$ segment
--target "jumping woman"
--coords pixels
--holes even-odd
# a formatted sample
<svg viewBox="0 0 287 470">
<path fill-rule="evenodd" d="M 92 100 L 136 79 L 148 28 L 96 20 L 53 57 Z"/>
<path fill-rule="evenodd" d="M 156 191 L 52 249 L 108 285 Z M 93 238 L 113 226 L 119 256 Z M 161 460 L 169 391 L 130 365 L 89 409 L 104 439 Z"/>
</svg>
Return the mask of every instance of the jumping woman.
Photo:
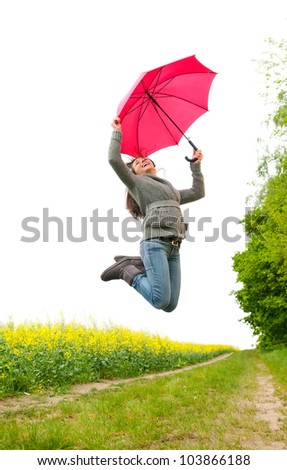
<svg viewBox="0 0 287 470">
<path fill-rule="evenodd" d="M 119 117 L 115 117 L 112 123 L 113 130 L 108 155 L 109 162 L 116 173 L 127 188 L 127 208 L 134 218 L 143 218 L 142 228 L 143 234 L 140 244 L 140 257 L 115 257 L 116 262 L 102 273 L 101 278 L 104 282 L 116 279 L 123 279 L 146 299 L 155 308 L 171 313 L 176 307 L 179 299 L 181 279 L 180 260 L 180 245 L 185 236 L 186 227 L 184 223 L 180 205 L 198 200 L 205 196 L 204 179 L 201 170 L 201 161 L 203 157 L 201 150 L 195 151 L 193 157 L 198 159 L 190 164 L 193 180 L 192 187 L 188 189 L 178 190 L 174 188 L 170 182 L 157 176 L 154 163 L 148 158 L 137 156 L 132 162 L 125 164 L 121 157 L 121 151 L 122 129 Z"/>
</svg>

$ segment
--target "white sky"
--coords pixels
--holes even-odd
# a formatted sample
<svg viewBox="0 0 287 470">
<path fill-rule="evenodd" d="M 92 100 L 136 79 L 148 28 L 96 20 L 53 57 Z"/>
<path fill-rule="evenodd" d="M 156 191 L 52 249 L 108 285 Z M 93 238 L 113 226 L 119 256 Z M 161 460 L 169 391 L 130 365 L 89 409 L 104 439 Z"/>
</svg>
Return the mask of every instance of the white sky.
<svg viewBox="0 0 287 470">
<path fill-rule="evenodd" d="M 261 131 L 261 123 L 266 116 L 263 102 L 259 95 L 262 88 L 254 59 L 259 59 L 267 47 L 264 41 L 269 36 L 279 40 L 286 36 L 287 3 L 283 1 L 262 2 L 217 0 L 140 1 L 39 1 L 3 1 L 0 5 L 0 106 L 1 134 L 0 143 L 1 165 L 1 290 L 0 305 L 1 321 L 6 322 L 11 316 L 16 323 L 26 320 L 54 320 L 61 311 L 67 321 L 74 319 L 82 323 L 91 318 L 99 324 L 121 324 L 137 330 L 141 329 L 177 340 L 201 343 L 220 343 L 249 348 L 255 341 L 249 328 L 238 320 L 244 316 L 229 293 L 236 286 L 231 257 L 235 252 L 244 249 L 244 239 L 241 228 L 233 224 L 229 225 L 229 236 L 241 235 L 240 241 L 230 244 L 221 238 L 210 244 L 204 239 L 229 216 L 241 218 L 245 211 L 245 198 L 253 189 L 246 184 L 254 179 L 257 165 L 256 141 Z M 187 134 L 204 153 L 203 170 L 206 182 L 206 198 L 188 206 L 190 215 L 197 218 L 191 229 L 196 242 L 184 242 L 182 249 L 182 290 L 178 308 L 169 314 L 154 309 L 130 287 L 122 281 L 103 283 L 100 279 L 101 272 L 112 263 L 114 254 L 138 254 L 140 244 L 124 242 L 121 236 L 121 222 L 128 214 L 124 208 L 125 189 L 107 163 L 107 152 L 111 131 L 110 123 L 116 112 L 118 104 L 142 72 L 193 54 L 205 65 L 218 73 L 212 85 L 209 103 L 210 110 L 191 127 Z M 66 217 L 72 217 L 75 237 L 80 235 L 80 217 L 91 217 L 94 208 L 104 217 L 112 207 L 120 222 L 114 225 L 114 234 L 119 237 L 119 243 L 107 240 L 104 222 L 99 227 L 99 233 L 106 239 L 97 243 L 92 236 L 91 224 L 88 224 L 88 241 L 74 244 L 67 239 L 65 228 L 63 244 L 58 242 L 55 226 L 50 225 L 50 242 L 23 243 L 19 238 L 30 235 L 21 228 L 21 221 L 28 216 L 40 217 L 38 228 L 42 234 L 43 208 L 49 208 L 49 215 L 60 217 L 66 225 Z M 153 156 L 158 167 L 163 167 L 165 176 L 179 189 L 190 185 L 189 168 L 183 157 L 192 149 L 184 141 L 179 147 L 166 149 Z M 202 233 L 197 231 L 199 217 L 211 217 L 212 221 Z"/>
</svg>

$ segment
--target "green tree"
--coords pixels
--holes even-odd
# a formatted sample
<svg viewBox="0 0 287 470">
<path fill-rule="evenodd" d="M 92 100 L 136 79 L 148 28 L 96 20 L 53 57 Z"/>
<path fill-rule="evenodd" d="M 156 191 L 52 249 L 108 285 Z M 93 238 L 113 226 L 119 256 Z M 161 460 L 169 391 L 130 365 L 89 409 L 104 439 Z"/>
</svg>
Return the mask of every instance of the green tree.
<svg viewBox="0 0 287 470">
<path fill-rule="evenodd" d="M 270 145 L 266 145 L 260 158 L 257 173 L 260 182 L 259 189 L 254 198 L 254 205 L 252 209 L 243 220 L 245 230 L 249 237 L 249 241 L 244 251 L 233 256 L 233 268 L 237 274 L 237 281 L 241 283 L 242 287 L 233 293 L 241 309 L 248 315 L 243 318 L 244 322 L 250 325 L 255 335 L 258 335 L 258 346 L 264 348 L 272 348 L 280 344 L 287 345 L 287 158 L 286 141 L 287 119 L 287 45 L 285 41 L 278 44 L 269 39 L 269 44 L 274 50 L 267 59 L 262 60 L 260 64 L 261 72 L 265 73 L 267 85 L 265 97 L 273 111 L 269 113 L 266 123 L 270 136 Z"/>
</svg>

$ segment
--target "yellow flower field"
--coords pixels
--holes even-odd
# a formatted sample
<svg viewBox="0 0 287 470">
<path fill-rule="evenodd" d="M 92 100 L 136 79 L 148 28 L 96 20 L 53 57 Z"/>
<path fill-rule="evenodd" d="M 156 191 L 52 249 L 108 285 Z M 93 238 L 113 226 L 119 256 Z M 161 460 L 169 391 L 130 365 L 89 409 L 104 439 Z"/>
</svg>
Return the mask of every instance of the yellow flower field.
<svg viewBox="0 0 287 470">
<path fill-rule="evenodd" d="M 122 327 L 114 327 L 102 329 L 74 323 L 57 323 L 52 325 L 46 324 L 24 324 L 16 326 L 12 324 L 0 326 L 0 396 L 13 395 L 19 393 L 41 391 L 48 388 L 58 389 L 77 383 L 83 383 L 108 378 L 119 378 L 137 376 L 145 373 L 156 372 L 173 369 L 200 362 L 236 349 L 230 346 L 218 345 L 203 345 L 177 342 L 157 335 L 150 335 L 144 332 L 134 332 Z"/>
</svg>

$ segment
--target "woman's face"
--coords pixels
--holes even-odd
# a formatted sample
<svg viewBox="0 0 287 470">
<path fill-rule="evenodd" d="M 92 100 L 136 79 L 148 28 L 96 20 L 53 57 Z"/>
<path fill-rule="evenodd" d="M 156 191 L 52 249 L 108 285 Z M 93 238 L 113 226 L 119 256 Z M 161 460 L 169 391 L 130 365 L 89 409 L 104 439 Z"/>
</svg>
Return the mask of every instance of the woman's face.
<svg viewBox="0 0 287 470">
<path fill-rule="evenodd" d="M 155 174 L 156 172 L 153 162 L 147 158 L 139 157 L 140 158 L 136 158 L 132 165 L 133 170 L 136 175 L 140 175 L 144 173 L 148 173 Z"/>
</svg>

